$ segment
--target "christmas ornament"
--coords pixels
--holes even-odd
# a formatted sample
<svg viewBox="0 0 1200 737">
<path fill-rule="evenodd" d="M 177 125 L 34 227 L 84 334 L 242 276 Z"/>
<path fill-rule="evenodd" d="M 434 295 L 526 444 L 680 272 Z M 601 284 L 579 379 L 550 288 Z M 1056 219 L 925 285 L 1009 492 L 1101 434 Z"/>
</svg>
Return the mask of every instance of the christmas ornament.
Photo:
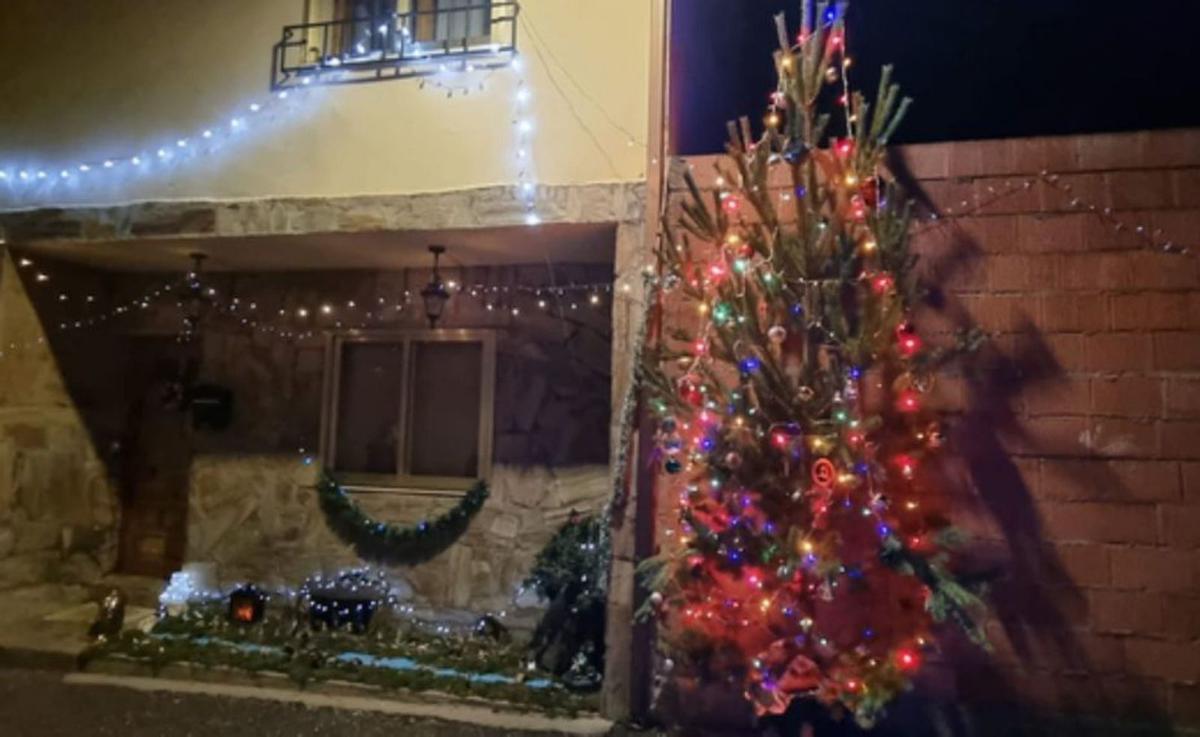
<svg viewBox="0 0 1200 737">
<path fill-rule="evenodd" d="M 787 339 L 787 329 L 780 325 L 774 325 L 769 328 L 767 334 L 769 340 L 773 343 L 778 344 L 782 343 Z"/>
<path fill-rule="evenodd" d="M 89 629 L 89 635 L 95 642 L 102 643 L 110 641 L 119 635 L 123 626 L 127 599 L 123 591 L 118 588 L 112 588 L 99 603 L 97 616 Z"/>
</svg>

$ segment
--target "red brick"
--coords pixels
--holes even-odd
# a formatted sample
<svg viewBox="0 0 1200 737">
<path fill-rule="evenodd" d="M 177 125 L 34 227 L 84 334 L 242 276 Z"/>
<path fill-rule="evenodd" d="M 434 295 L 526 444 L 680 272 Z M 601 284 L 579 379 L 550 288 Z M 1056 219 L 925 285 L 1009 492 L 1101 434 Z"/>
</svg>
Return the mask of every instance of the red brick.
<svg viewBox="0 0 1200 737">
<path fill-rule="evenodd" d="M 1096 455 L 1108 458 L 1151 458 L 1158 457 L 1160 453 L 1158 422 L 1151 420 L 1138 420 L 1114 417 L 1101 417 L 1091 419 L 1086 438 L 1086 446 Z"/>
<path fill-rule="evenodd" d="M 1179 207 L 1200 207 L 1200 168 L 1176 169 L 1172 175 L 1174 194 L 1174 204 Z"/>
<path fill-rule="evenodd" d="M 1200 371 L 1200 332 L 1162 332 L 1153 334 L 1153 365 L 1155 369 L 1165 371 Z"/>
<path fill-rule="evenodd" d="M 1026 412 L 1031 415 L 1082 415 L 1088 413 L 1090 404 L 1089 381 L 1083 378 L 1065 377 L 1061 380 L 1036 384 L 1021 395 Z"/>
<path fill-rule="evenodd" d="M 1132 547 L 1128 548 L 1114 548 L 1110 552 L 1112 583 L 1115 588 L 1134 589 L 1156 592 L 1183 592 L 1191 590 L 1195 584 L 1194 566 L 1194 556 L 1189 552 L 1163 548 Z"/>
<path fill-rule="evenodd" d="M 1088 251 L 1095 252 L 1118 250 L 1145 250 L 1148 235 L 1153 229 L 1153 219 L 1156 214 L 1163 211 L 1127 211 L 1118 213 L 1106 214 L 1103 207 L 1093 211 L 1089 210 L 1088 218 L 1084 225 L 1084 237 Z"/>
<path fill-rule="evenodd" d="M 1159 508 L 1160 518 L 1163 530 L 1162 540 L 1169 546 L 1178 550 L 1193 550 L 1200 549 L 1200 505 L 1194 504 L 1190 506 L 1178 505 L 1164 505 Z"/>
<path fill-rule="evenodd" d="M 1100 262 L 1094 254 L 1061 254 L 1057 256 L 1059 260 L 1058 274 L 1060 286 L 1065 289 L 1095 291 L 1101 287 L 1101 281 Z"/>
<path fill-rule="evenodd" d="M 1115 378 L 1094 379 L 1091 383 L 1091 408 L 1095 414 L 1128 417 L 1158 417 L 1162 415 L 1163 395 L 1162 382 L 1154 379 L 1128 375 Z"/>
<path fill-rule="evenodd" d="M 935 179 L 949 176 L 949 160 L 952 147 L 959 144 L 945 143 L 907 145 L 896 148 L 910 174 L 917 179 Z"/>
<path fill-rule="evenodd" d="M 1123 666 L 1121 675 L 1101 679 L 1101 692 L 1102 702 L 1097 709 L 1091 710 L 1091 714 L 1110 714 L 1142 721 L 1161 720 L 1167 704 L 1166 685 L 1162 680 L 1145 678 L 1136 676 L 1130 677 L 1126 672 L 1127 668 Z"/>
<path fill-rule="evenodd" d="M 1190 462 L 1181 463 L 1181 470 L 1183 479 L 1184 493 L 1185 500 L 1192 502 L 1196 502 L 1200 501 L 1200 463 Z M 1195 437 L 1200 438 L 1200 433 Z"/>
<path fill-rule="evenodd" d="M 1147 136 L 1137 133 L 1107 133 L 1072 137 L 1078 165 L 1081 170 L 1099 170 L 1137 168 L 1146 166 L 1144 152 L 1147 145 Z"/>
<path fill-rule="evenodd" d="M 1099 332 L 1110 328 L 1108 301 L 1106 295 L 1096 294 L 1055 293 L 1042 295 L 1040 325 L 1043 330 L 1050 332 Z"/>
<path fill-rule="evenodd" d="M 977 203 L 977 212 L 988 214 L 1016 214 L 1043 211 L 1042 202 L 1042 191 L 1044 187 L 1021 176 L 1001 178 L 981 178 L 975 180 L 975 199 Z"/>
<path fill-rule="evenodd" d="M 1190 682 L 1200 679 L 1200 644 L 1171 642 L 1138 638 L 1130 638 L 1125 641 L 1125 650 L 1126 658 L 1134 670 L 1141 675 L 1163 678 L 1173 682 Z"/>
<path fill-rule="evenodd" d="M 1193 592 L 1181 594 L 1167 594 L 1164 602 L 1165 618 L 1165 629 L 1168 637 L 1184 640 L 1191 640 L 1200 639 L 1200 596 Z"/>
<path fill-rule="evenodd" d="M 1109 191 L 1109 205 L 1117 211 L 1167 208 L 1171 206 L 1174 199 L 1172 182 L 1169 173 L 1163 170 L 1109 171 L 1105 176 Z"/>
<path fill-rule="evenodd" d="M 1089 205 L 1103 207 L 1108 205 L 1107 185 L 1103 173 L 1082 173 L 1074 174 L 1060 175 L 1053 186 L 1044 182 L 1039 188 L 1042 198 L 1042 210 L 1052 212 L 1078 212 L 1087 210 Z"/>
<path fill-rule="evenodd" d="M 1182 499 L 1181 483 L 1177 464 L 1173 462 L 1121 460 L 1110 461 L 1091 459 L 1048 459 L 1043 460 L 1041 466 L 1042 494 L 1048 499 L 1068 501 L 1090 501 L 1135 502 L 1178 501 Z"/>
<path fill-rule="evenodd" d="M 936 206 L 941 213 L 946 216 L 960 215 L 971 212 L 975 205 L 974 193 L 975 189 L 973 180 L 959 177 L 934 180 L 922 182 L 922 191 Z"/>
<path fill-rule="evenodd" d="M 1060 542 L 1153 543 L 1157 541 L 1157 528 L 1155 512 L 1152 506 L 1105 502 L 1042 502 L 1038 504 L 1042 512 L 1049 539 Z"/>
<path fill-rule="evenodd" d="M 978 176 L 988 174 L 1005 174 L 1014 172 L 1014 148 L 1016 141 L 1009 139 L 961 141 L 951 144 L 949 152 L 949 176 Z"/>
<path fill-rule="evenodd" d="M 1089 592 L 1091 622 L 1095 631 L 1100 633 L 1123 634 L 1156 635 L 1164 632 L 1163 596 L 1158 594 L 1124 591 L 1094 590 Z"/>
<path fill-rule="evenodd" d="M 1090 368 L 1087 352 L 1086 337 L 1075 334 L 1050 334 L 1042 337 L 1055 362 L 1063 371 L 1073 372 L 1086 370 Z"/>
<path fill-rule="evenodd" d="M 1193 727 L 1200 726 L 1200 685 L 1190 684 L 1172 684 L 1169 689 L 1168 696 L 1168 707 L 1170 716 L 1174 723 Z"/>
<path fill-rule="evenodd" d="M 1021 292 L 1029 290 L 1031 278 L 1029 266 L 1032 258 L 1024 255 L 995 255 L 987 258 L 985 270 L 988 276 L 988 288 L 994 292 L 1007 292 L 1016 291 Z"/>
<path fill-rule="evenodd" d="M 1032 324 L 1033 316 L 1029 314 L 1028 309 L 1037 307 L 1030 305 L 1028 300 L 1018 296 L 976 295 L 962 297 L 962 301 L 981 329 L 991 332 L 1014 332 L 1023 326 Z"/>
<path fill-rule="evenodd" d="M 1126 371 L 1145 370 L 1150 368 L 1152 355 L 1149 335 L 1138 333 L 1106 333 L 1086 337 L 1084 341 L 1087 367 L 1096 371 Z"/>
<path fill-rule="evenodd" d="M 1177 418 L 1195 419 L 1200 418 L 1200 379 L 1191 380 L 1183 379 L 1169 379 L 1166 384 L 1166 412 L 1168 417 Z"/>
<path fill-rule="evenodd" d="M 1050 136 L 1045 137 L 1014 139 L 1013 162 L 1016 171 L 1023 174 L 1036 174 L 1043 171 L 1056 172 L 1072 171 L 1078 168 L 1077 163 L 1076 151 L 1073 138 L 1068 136 Z"/>
<path fill-rule="evenodd" d="M 1194 166 L 1200 163 L 1200 129 L 1178 129 L 1145 132 L 1142 167 L 1167 167 Z"/>
<path fill-rule="evenodd" d="M 1024 435 L 1006 441 L 1014 452 L 1026 454 L 1076 456 L 1089 454 L 1089 448 L 1082 442 L 1087 440 L 1087 420 L 1082 417 L 1063 417 L 1037 416 L 1026 419 L 1021 426 Z"/>
<path fill-rule="evenodd" d="M 1115 330 L 1172 330 L 1187 329 L 1191 326 L 1190 309 L 1188 295 L 1175 292 L 1137 292 L 1139 293 L 1114 295 L 1111 299 L 1113 325 Z"/>
<path fill-rule="evenodd" d="M 1053 546 L 1054 557 L 1071 584 L 1080 587 L 1105 587 L 1110 581 L 1110 569 L 1107 549 L 1100 544 L 1064 544 Z M 1048 578 L 1054 578 L 1053 572 L 1049 572 Z M 1068 583 L 1057 581 L 1048 581 L 1052 583 Z"/>
<path fill-rule="evenodd" d="M 1200 259 L 1142 249 L 1131 256 L 1131 263 L 1128 264 L 1131 275 L 1130 286 L 1134 288 L 1154 290 L 1195 290 L 1200 288 Z M 1194 309 L 1191 317 L 1196 318 Z"/>
<path fill-rule="evenodd" d="M 1052 253 L 1059 252 L 1081 251 L 1086 249 L 1084 232 L 1086 214 L 1068 214 L 1034 215 L 1020 215 L 1017 224 L 1019 250 L 1026 252 Z"/>
<path fill-rule="evenodd" d="M 1075 643 L 1083 653 L 1085 663 L 1081 664 L 1090 672 L 1111 673 L 1125 670 L 1124 650 L 1121 638 L 1094 634 L 1083 631 L 1076 631 L 1071 635 Z"/>
<path fill-rule="evenodd" d="M 1187 210 L 1160 210 L 1153 213 L 1151 222 L 1153 231 L 1162 231 L 1157 239 L 1163 242 L 1170 242 L 1178 246 L 1190 246 L 1194 248 L 1199 242 L 1197 236 L 1200 231 L 1200 210 L 1194 209 Z"/>
<path fill-rule="evenodd" d="M 1162 457 L 1167 458 L 1190 459 L 1200 459 L 1200 422 L 1192 421 L 1168 421 L 1159 424 Z M 1200 498 L 1200 485 L 1196 485 L 1197 498 Z"/>
<path fill-rule="evenodd" d="M 1017 240 L 1017 216 L 998 216 L 962 217 L 942 224 L 940 232 L 952 234 L 985 253 L 1012 253 L 1018 251 Z"/>
</svg>

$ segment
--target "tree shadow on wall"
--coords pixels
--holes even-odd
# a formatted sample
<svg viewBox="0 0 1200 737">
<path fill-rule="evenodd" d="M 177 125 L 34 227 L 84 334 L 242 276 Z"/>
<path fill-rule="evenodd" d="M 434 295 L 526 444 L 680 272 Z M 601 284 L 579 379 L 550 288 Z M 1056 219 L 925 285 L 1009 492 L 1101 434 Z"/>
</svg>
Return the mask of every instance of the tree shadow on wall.
<svg viewBox="0 0 1200 737">
<path fill-rule="evenodd" d="M 1133 678 L 1120 679 L 1119 692 L 1109 690 L 1121 665 L 1119 640 L 1103 640 L 1079 628 L 1088 611 L 1087 595 L 1070 577 L 1059 553 L 1049 541 L 1033 495 L 1010 448 L 1017 448 L 1030 459 L 1054 453 L 1024 427 L 1016 409 L 1030 393 L 1058 391 L 1066 375 L 1036 324 L 1023 312 L 1010 339 L 989 342 L 960 362 L 965 399 L 962 412 L 948 422 L 949 451 L 943 473 L 950 487 L 995 535 L 975 542 L 967 563 L 972 570 L 993 572 L 988 599 L 996 620 L 990 630 L 997 652 L 985 654 L 954 631 L 943 636 L 945 667 L 940 673 L 936 666 L 914 692 L 898 700 L 883 723 L 868 733 L 846 724 L 828 725 L 816 734 L 869 734 L 877 736 L 1092 735 L 1127 733 L 1169 735 L 1174 729 L 1148 689 Z M 941 225 L 940 244 L 923 255 L 919 273 L 932 285 L 952 284 L 982 268 L 982 245 L 962 228 L 950 223 Z M 978 327 L 965 305 L 947 290 L 932 288 L 925 311 L 930 319 L 954 332 Z M 1120 497 L 1129 491 L 1107 466 L 1097 465 L 1074 483 L 1113 490 Z M 939 212 L 898 157 L 888 163 L 922 210 Z"/>
</svg>

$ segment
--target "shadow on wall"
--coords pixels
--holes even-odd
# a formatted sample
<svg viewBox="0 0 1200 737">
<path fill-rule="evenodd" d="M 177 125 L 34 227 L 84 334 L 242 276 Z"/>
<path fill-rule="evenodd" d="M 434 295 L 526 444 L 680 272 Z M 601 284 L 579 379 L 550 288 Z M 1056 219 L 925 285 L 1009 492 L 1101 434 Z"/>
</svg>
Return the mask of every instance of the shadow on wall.
<svg viewBox="0 0 1200 737">
<path fill-rule="evenodd" d="M 971 567 L 990 579 L 989 601 L 996 620 L 988 626 L 995 653 L 984 653 L 948 627 L 944 665 L 930 669 L 917 691 L 899 700 L 884 723 L 868 734 L 879 736 L 957 735 L 1092 735 L 1126 733 L 1165 735 L 1175 731 L 1152 692 L 1136 675 L 1124 671 L 1120 640 L 1100 638 L 1080 627 L 1088 616 L 1088 596 L 1071 577 L 1039 514 L 1037 498 L 1023 476 L 1021 462 L 1063 452 L 1028 432 L 1017 409 L 1033 393 L 1060 391 L 1066 375 L 1031 316 L 1022 311 L 1011 341 L 995 339 L 961 360 L 962 406 L 947 428 L 951 451 L 941 472 L 983 529 L 972 549 Z M 931 285 L 945 285 L 967 280 L 981 265 L 983 251 L 979 243 L 962 229 L 950 226 L 934 253 L 922 253 L 921 273 Z M 973 329 L 978 326 L 961 300 L 942 288 L 932 289 L 921 322 L 935 323 L 945 333 Z M 1104 464 L 1089 464 L 1089 472 L 1069 481 L 1082 489 L 1103 488 L 1119 498 L 1131 496 L 1126 485 Z M 939 212 L 900 159 L 888 164 L 924 211 Z M 859 734 L 854 727 L 826 725 L 826 733 Z M 1119 727 L 1111 719 L 1126 720 Z M 1049 717 L 1051 708 L 1061 716 Z"/>
</svg>

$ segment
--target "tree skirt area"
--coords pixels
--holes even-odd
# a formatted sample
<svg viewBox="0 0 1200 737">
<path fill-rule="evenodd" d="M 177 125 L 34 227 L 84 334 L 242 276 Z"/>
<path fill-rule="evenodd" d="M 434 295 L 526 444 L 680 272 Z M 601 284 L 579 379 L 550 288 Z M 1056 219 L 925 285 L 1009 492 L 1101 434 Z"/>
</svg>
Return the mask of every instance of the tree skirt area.
<svg viewBox="0 0 1200 737">
<path fill-rule="evenodd" d="M 551 676 L 531 666 L 522 645 L 469 635 L 439 635 L 416 629 L 380 628 L 361 635 L 343 631 L 315 631 L 289 620 L 270 620 L 250 625 L 231 623 L 219 617 L 185 617 L 165 616 L 149 632 L 125 631 L 118 637 L 89 648 L 80 659 L 86 670 L 111 670 L 109 666 L 135 664 L 152 673 L 179 673 L 177 666 L 185 666 L 188 673 L 207 672 L 206 681 L 224 674 L 274 675 L 276 680 L 286 678 L 301 688 L 324 682 L 353 683 L 388 690 L 441 694 L 471 700 L 481 699 L 508 709 L 534 710 L 553 715 L 573 716 L 595 710 L 596 695 L 570 690 Z"/>
</svg>

